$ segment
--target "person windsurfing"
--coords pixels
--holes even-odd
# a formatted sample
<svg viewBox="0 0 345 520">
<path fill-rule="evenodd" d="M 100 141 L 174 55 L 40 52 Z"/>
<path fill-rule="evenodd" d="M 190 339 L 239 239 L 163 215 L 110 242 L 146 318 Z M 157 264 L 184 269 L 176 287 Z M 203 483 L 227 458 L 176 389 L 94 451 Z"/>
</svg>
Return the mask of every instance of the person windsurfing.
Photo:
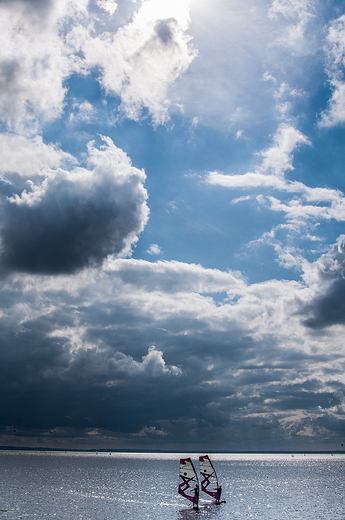
<svg viewBox="0 0 345 520">
<path fill-rule="evenodd" d="M 221 495 L 222 491 L 222 487 L 220 484 L 218 488 L 217 486 L 217 494 L 216 503 L 219 504 L 220 502 Z"/>
<path fill-rule="evenodd" d="M 199 484 L 197 484 L 195 488 L 194 493 L 193 509 L 194 509 L 198 510 L 199 498 Z"/>
</svg>

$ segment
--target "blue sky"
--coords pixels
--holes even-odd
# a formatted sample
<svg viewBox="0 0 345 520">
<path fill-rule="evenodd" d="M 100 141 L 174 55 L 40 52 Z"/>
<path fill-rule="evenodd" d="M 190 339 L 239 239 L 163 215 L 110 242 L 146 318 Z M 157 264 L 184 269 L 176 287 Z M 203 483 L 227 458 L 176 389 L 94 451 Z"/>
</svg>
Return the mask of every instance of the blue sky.
<svg viewBox="0 0 345 520">
<path fill-rule="evenodd" d="M 0 446 L 195 451 L 340 450 L 345 436 L 344 366 L 345 183 L 344 178 L 345 97 L 345 11 L 342 2 L 307 0 L 0 0 L 0 130 L 1 203 L 0 208 L 0 390 Z"/>
</svg>

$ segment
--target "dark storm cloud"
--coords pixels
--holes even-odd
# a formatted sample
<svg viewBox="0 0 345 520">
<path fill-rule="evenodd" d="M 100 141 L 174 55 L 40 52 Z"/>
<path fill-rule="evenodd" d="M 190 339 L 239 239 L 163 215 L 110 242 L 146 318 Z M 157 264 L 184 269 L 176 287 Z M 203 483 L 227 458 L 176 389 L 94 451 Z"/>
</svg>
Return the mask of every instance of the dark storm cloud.
<svg viewBox="0 0 345 520">
<path fill-rule="evenodd" d="M 208 292 L 203 296 L 195 291 L 219 290 L 233 285 L 233 274 L 214 272 L 195 266 L 186 267 L 175 262 L 146 264 L 142 261 L 117 259 L 109 262 L 101 269 L 88 269 L 74 275 L 46 276 L 11 275 L 0 281 L 2 312 L 0 316 L 0 374 L 1 428 L 33 432 L 41 439 L 54 428 L 56 438 L 71 443 L 80 437 L 87 444 L 102 442 L 121 443 L 121 447 L 180 450 L 211 446 L 216 450 L 285 449 L 300 446 L 316 446 L 313 439 L 324 426 L 314 420 L 325 415 L 325 424 L 341 413 L 344 385 L 337 381 L 333 384 L 334 372 L 329 376 L 332 360 L 337 367 L 337 359 L 282 346 L 277 337 L 264 335 L 259 339 L 245 327 L 231 321 L 231 305 L 216 306 Z M 173 286 L 163 283 L 164 268 L 169 280 L 173 270 L 177 278 Z M 133 271 L 135 266 L 138 271 L 129 285 L 129 269 Z M 253 321 L 253 291 L 250 297 L 251 311 L 248 320 Z M 188 292 L 183 292 L 183 281 L 189 277 Z M 242 315 L 247 310 L 242 302 Z"/>
<path fill-rule="evenodd" d="M 106 194 L 102 187 L 94 192 L 91 199 L 85 198 L 76 193 L 73 183 L 64 181 L 57 184 L 51 192 L 46 193 L 43 200 L 33 206 L 9 204 L 7 206 L 6 222 L 1 229 L 2 247 L 2 264 L 5 269 L 37 273 L 70 273 L 93 263 L 100 263 L 109 253 L 118 253 L 123 249 L 126 236 L 126 229 L 121 230 L 117 223 L 120 211 L 112 197 Z"/>
<path fill-rule="evenodd" d="M 107 313 L 102 314 L 94 297 L 87 293 L 76 297 L 65 295 L 62 303 L 49 314 L 17 324 L 21 316 L 1 320 L 1 403 L 3 427 L 11 423 L 18 427 L 45 431 L 51 428 L 71 429 L 73 435 L 94 428 L 130 435 L 139 442 L 157 442 L 157 431 L 164 431 L 159 443 L 170 442 L 222 442 L 222 450 L 231 431 L 235 437 L 230 446 L 235 446 L 240 436 L 247 441 L 249 433 L 259 430 L 264 438 L 265 432 L 276 432 L 284 439 L 284 430 L 274 414 L 301 407 L 311 411 L 319 406 L 327 409 L 340 403 L 331 393 L 318 394 L 321 385 L 314 381 L 308 381 L 304 384 L 284 386 L 282 378 L 292 371 L 288 364 L 287 371 L 282 371 L 283 361 L 278 370 L 257 367 L 255 371 L 241 368 L 244 362 L 254 361 L 263 347 L 260 343 L 253 344 L 253 339 L 238 338 L 229 331 L 218 332 L 212 344 L 213 331 L 205 329 L 206 336 L 181 337 L 172 330 L 163 332 L 143 314 L 137 312 L 134 324 L 140 331 L 140 335 L 132 331 L 131 319 L 123 319 L 135 311 L 123 307 L 123 302 L 107 302 Z M 23 293 L 23 313 L 29 305 L 33 309 L 36 303 Z M 14 307 L 16 290 L 15 286 L 6 310 Z M 51 303 L 57 298 L 47 291 L 45 295 Z M 151 341 L 157 343 L 157 348 L 147 351 Z M 82 301 L 93 300 L 93 305 L 82 306 Z M 172 369 L 173 364 L 178 365 L 182 375 Z M 110 285 L 116 281 L 108 279 L 105 284 Z M 275 356 L 283 356 L 279 350 L 275 350 Z M 245 417 L 251 413 L 255 415 L 250 420 Z"/>
<path fill-rule="evenodd" d="M 304 325 L 313 329 L 322 329 L 333 325 L 345 323 L 345 281 L 341 278 L 340 278 L 331 285 L 325 293 L 325 294 L 316 299 L 308 306 L 306 310 L 311 313 L 312 316 L 303 321 Z"/>
<path fill-rule="evenodd" d="M 49 274 L 72 273 L 90 265 L 100 264 L 107 255 L 125 252 L 136 239 L 137 234 L 141 232 L 147 219 L 146 192 L 142 185 L 144 178 L 143 172 L 131 167 L 124 153 L 114 157 L 118 151 L 110 141 L 108 149 L 99 152 L 99 161 L 105 160 L 107 164 L 98 164 L 93 172 L 84 169 L 84 177 L 80 171 L 73 173 L 63 172 L 45 180 L 43 184 L 35 188 L 40 192 L 36 198 L 28 200 L 24 197 L 36 196 L 32 191 L 29 195 L 23 191 L 21 198 L 6 199 L 2 204 L 0 229 L 1 245 L 0 264 L 4 272 L 19 271 L 30 273 L 45 273 Z"/>
<path fill-rule="evenodd" d="M 164 417 L 169 414 L 169 410 L 177 409 L 177 396 L 173 397 L 176 376 L 160 364 L 161 357 L 157 351 L 146 354 L 141 362 L 136 362 L 131 358 L 105 345 L 100 351 L 95 349 L 81 350 L 76 353 L 69 351 L 70 344 L 66 338 L 52 338 L 47 336 L 51 327 L 47 320 L 42 319 L 27 323 L 24 330 L 11 334 L 11 329 L 2 324 L 0 356 L 1 360 L 0 377 L 0 405 L 2 426 L 13 424 L 22 428 L 48 429 L 57 426 L 78 428 L 106 428 L 125 433 L 138 431 L 153 419 L 154 414 Z"/>
<path fill-rule="evenodd" d="M 338 417 L 335 417 L 329 414 L 326 414 L 321 417 L 319 417 L 317 421 L 318 425 L 322 428 L 327 428 L 327 430 L 337 433 L 340 433 L 344 438 L 345 436 L 345 420 L 344 413 L 339 413 Z"/>
<path fill-rule="evenodd" d="M 343 234 L 333 246 L 329 253 L 322 256 L 316 264 L 318 275 L 324 291 L 317 293 L 313 300 L 304 306 L 302 313 L 309 314 L 308 318 L 303 321 L 304 325 L 312 329 L 322 329 L 333 325 L 345 323 L 345 237 Z"/>
</svg>

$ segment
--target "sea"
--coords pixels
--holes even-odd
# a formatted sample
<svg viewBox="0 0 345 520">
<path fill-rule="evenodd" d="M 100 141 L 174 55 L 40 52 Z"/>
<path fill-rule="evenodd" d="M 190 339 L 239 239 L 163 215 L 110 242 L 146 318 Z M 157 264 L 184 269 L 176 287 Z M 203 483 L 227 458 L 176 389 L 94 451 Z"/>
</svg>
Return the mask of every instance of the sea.
<svg viewBox="0 0 345 520">
<path fill-rule="evenodd" d="M 238 520 L 243 519 L 274 520 L 345 520 L 345 454 L 209 454 L 222 486 L 222 498 L 227 502 L 217 505 L 202 492 L 199 511 L 193 511 L 191 503 L 177 493 L 180 457 L 190 456 L 198 468 L 198 454 L 146 453 L 9 451 L 0 451 L 0 520 L 200 520 Z"/>
</svg>

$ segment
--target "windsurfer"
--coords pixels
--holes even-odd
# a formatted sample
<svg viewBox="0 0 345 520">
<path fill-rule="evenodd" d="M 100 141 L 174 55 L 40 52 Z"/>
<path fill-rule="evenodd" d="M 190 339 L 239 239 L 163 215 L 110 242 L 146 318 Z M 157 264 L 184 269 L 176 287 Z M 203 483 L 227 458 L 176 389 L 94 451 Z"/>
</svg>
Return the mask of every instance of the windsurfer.
<svg viewBox="0 0 345 520">
<path fill-rule="evenodd" d="M 218 505 L 220 502 L 221 494 L 222 490 L 222 486 L 220 485 L 221 486 L 217 487 L 217 497 L 216 501 Z"/>
<path fill-rule="evenodd" d="M 199 497 L 199 485 L 196 485 L 194 492 L 193 508 L 196 509 L 198 509 Z"/>
</svg>

